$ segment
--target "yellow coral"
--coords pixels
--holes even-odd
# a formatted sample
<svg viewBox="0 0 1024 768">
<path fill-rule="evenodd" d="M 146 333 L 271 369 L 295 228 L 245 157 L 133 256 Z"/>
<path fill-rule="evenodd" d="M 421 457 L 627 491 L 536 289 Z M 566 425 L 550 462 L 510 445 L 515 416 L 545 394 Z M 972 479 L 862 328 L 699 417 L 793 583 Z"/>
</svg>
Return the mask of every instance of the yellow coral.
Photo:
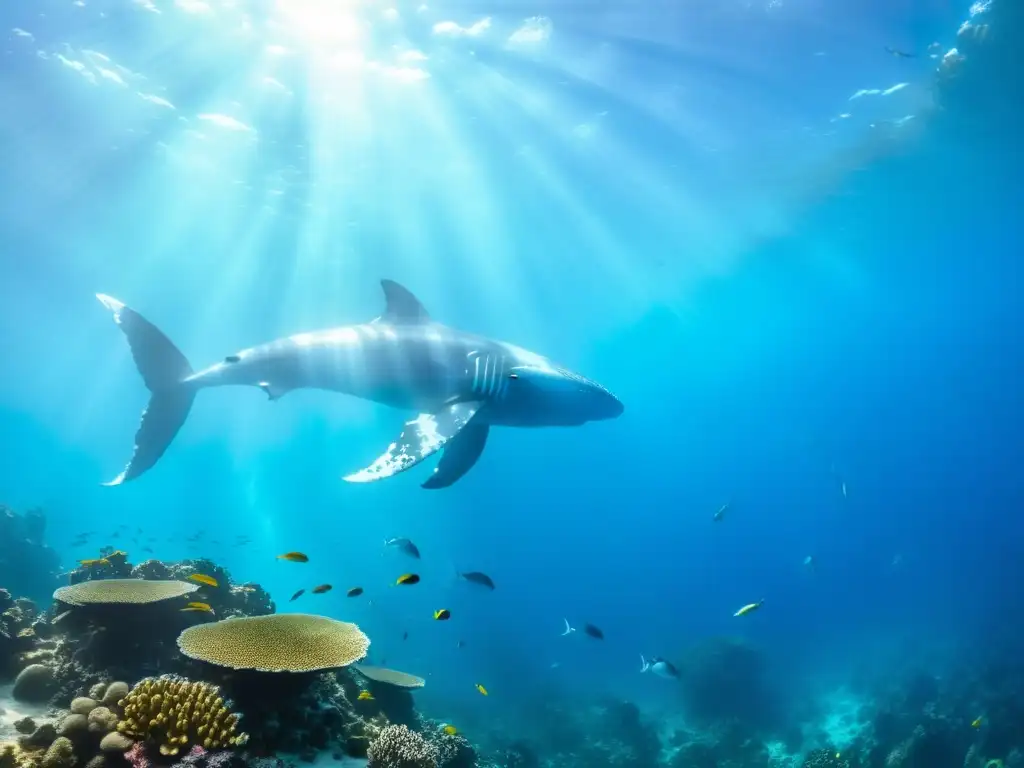
<svg viewBox="0 0 1024 768">
<path fill-rule="evenodd" d="M 196 591 L 199 585 L 173 580 L 109 579 L 88 581 L 59 588 L 53 594 L 54 599 L 73 606 L 92 605 L 141 604 L 153 603 L 186 595 Z"/>
<path fill-rule="evenodd" d="M 230 668 L 272 672 L 306 672 L 343 667 L 365 657 L 370 641 L 357 625 L 309 614 L 275 614 L 266 616 L 235 618 L 193 626 L 183 631 L 177 641 L 181 652 L 192 658 Z"/>
<path fill-rule="evenodd" d="M 118 703 L 125 713 L 117 728 L 120 733 L 140 740 L 145 739 L 157 744 L 162 755 L 174 755 L 191 743 L 212 750 L 244 745 L 248 740 L 247 734 L 236 731 L 241 716 L 231 712 L 217 687 L 203 682 L 195 682 L 175 676 L 166 675 L 160 677 L 143 679 Z"/>
<path fill-rule="evenodd" d="M 40 749 L 33 752 L 28 751 L 15 742 L 0 742 L 0 768 L 33 768 L 37 765 L 42 752 Z"/>
</svg>

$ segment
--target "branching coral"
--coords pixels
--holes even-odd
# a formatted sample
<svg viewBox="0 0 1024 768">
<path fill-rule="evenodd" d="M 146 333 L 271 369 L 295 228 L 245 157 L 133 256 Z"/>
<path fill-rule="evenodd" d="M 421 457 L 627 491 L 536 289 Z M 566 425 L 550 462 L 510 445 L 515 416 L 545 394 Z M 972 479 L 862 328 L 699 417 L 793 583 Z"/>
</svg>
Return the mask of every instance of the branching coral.
<svg viewBox="0 0 1024 768">
<path fill-rule="evenodd" d="M 437 760 L 439 768 L 475 768 L 477 761 L 476 753 L 471 743 L 463 735 L 456 733 L 452 734 L 439 729 L 431 738 L 431 742 L 437 750 L 438 754 Z"/>
<path fill-rule="evenodd" d="M 188 743 L 199 744 L 208 749 L 245 745 L 248 735 L 236 731 L 240 716 L 229 711 L 229 706 L 215 686 L 201 682 L 193 682 L 173 675 L 141 680 L 119 703 L 124 712 L 124 719 L 118 723 L 118 731 L 137 739 L 145 739 L 158 744 L 162 755 L 175 755 Z"/>
<path fill-rule="evenodd" d="M 438 768 L 439 752 L 421 736 L 404 725 L 390 725 L 382 729 L 367 750 L 368 768 Z"/>
<path fill-rule="evenodd" d="M 840 753 L 832 749 L 821 748 L 808 753 L 802 765 L 802 768 L 849 768 L 850 761 L 842 757 Z"/>
<path fill-rule="evenodd" d="M 344 667 L 364 657 L 370 641 L 357 625 L 314 615 L 300 614 L 277 614 L 265 616 L 237 618 L 193 626 L 183 631 L 177 641 L 180 649 L 186 656 L 233 669 L 266 672 L 307 672 Z"/>
</svg>

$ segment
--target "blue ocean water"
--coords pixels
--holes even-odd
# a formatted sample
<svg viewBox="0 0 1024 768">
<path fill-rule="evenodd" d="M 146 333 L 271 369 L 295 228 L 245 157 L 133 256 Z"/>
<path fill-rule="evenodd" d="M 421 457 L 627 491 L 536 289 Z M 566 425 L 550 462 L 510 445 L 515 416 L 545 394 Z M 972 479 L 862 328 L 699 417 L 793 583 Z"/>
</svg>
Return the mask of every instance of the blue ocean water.
<svg viewBox="0 0 1024 768">
<path fill-rule="evenodd" d="M 81 531 L 98 530 L 105 543 L 167 559 L 206 556 L 272 591 L 279 611 L 310 610 L 358 623 L 372 639 L 370 659 L 427 677 L 417 705 L 485 742 L 541 730 L 544 708 L 626 698 L 667 724 L 680 715 L 679 686 L 640 671 L 640 654 L 682 663 L 713 637 L 737 637 L 763 655 L 780 717 L 792 721 L 839 691 L 1019 645 L 1021 405 L 1019 69 L 1013 46 L 1023 28 L 1013 3 L 694 2 L 244 2 L 240 0 L 18 0 L 1 8 L 0 216 L 6 245 L 0 262 L 2 503 L 46 509 L 49 541 L 68 568 L 97 552 L 70 544 Z M 93 294 L 116 295 L 161 328 L 197 367 L 278 336 L 373 319 L 383 310 L 382 277 L 411 289 L 439 322 L 533 349 L 611 388 L 626 406 L 622 418 L 569 429 L 495 429 L 479 465 L 451 489 L 422 491 L 425 467 L 375 484 L 346 485 L 341 476 L 376 458 L 411 414 L 326 392 L 300 390 L 272 403 L 257 389 L 206 390 L 160 464 L 137 481 L 106 489 L 127 458 L 146 394 L 122 337 Z M 424 553 L 415 589 L 389 586 L 410 564 L 381 542 L 409 536 Z M 482 592 L 455 577 L 467 569 L 488 572 L 498 589 Z M 563 621 L 600 626 L 605 640 L 562 635 Z M 335 591 L 289 603 L 291 593 L 325 581 Z M 304 566 L 274 559 L 290 549 L 310 555 Z M 764 598 L 762 609 L 737 619 L 736 609 Z M 366 599 L 344 598 L 358 584 Z"/>
</svg>

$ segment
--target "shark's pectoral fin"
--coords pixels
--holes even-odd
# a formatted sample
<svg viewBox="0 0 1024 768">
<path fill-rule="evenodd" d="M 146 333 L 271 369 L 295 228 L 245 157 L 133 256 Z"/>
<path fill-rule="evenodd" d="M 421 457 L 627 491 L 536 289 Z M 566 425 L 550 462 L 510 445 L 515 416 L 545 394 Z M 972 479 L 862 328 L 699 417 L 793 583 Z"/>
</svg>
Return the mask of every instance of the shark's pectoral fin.
<svg viewBox="0 0 1024 768">
<path fill-rule="evenodd" d="M 468 425 L 483 404 L 479 401 L 450 403 L 434 414 L 422 414 L 407 423 L 402 433 L 377 460 L 367 467 L 343 478 L 348 482 L 363 483 L 384 479 L 409 469 L 442 448 Z"/>
<path fill-rule="evenodd" d="M 263 381 L 258 384 L 259 388 L 267 395 L 270 401 L 276 401 L 292 390 L 286 387 L 277 386 L 269 382 Z"/>
<path fill-rule="evenodd" d="M 441 458 L 432 476 L 421 485 L 426 489 L 439 489 L 451 486 L 473 467 L 483 452 L 489 432 L 488 424 L 474 421 L 465 426 L 460 433 L 446 444 Z"/>
</svg>

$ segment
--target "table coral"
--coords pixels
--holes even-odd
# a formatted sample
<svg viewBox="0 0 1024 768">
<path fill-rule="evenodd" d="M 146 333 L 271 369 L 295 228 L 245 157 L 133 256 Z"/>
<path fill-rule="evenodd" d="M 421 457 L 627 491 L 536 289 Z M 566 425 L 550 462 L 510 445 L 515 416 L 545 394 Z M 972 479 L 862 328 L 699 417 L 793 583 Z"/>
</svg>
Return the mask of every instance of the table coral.
<svg viewBox="0 0 1024 768">
<path fill-rule="evenodd" d="M 305 672 L 344 667 L 366 656 L 370 641 L 357 625 L 309 614 L 276 614 L 267 616 L 237 618 L 193 626 L 183 631 L 178 638 L 179 650 L 191 658 L 234 669 L 267 672 Z"/>
</svg>

